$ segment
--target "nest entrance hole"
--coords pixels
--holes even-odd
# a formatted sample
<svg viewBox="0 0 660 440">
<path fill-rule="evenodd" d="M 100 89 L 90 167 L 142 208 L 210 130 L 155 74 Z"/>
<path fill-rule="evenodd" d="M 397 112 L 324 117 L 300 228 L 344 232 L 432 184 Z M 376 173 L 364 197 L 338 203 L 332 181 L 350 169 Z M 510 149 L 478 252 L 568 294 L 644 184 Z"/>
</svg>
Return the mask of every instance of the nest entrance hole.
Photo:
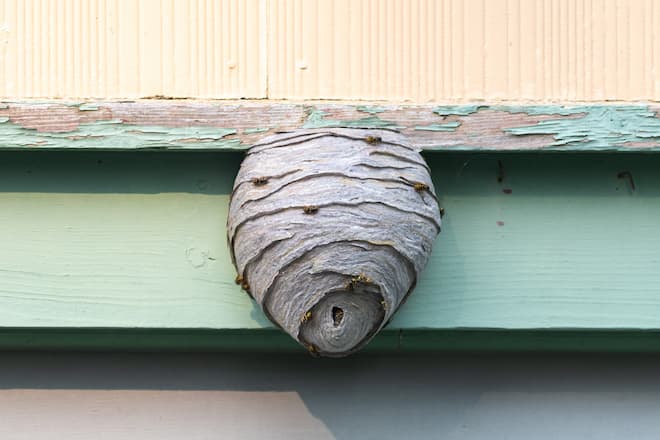
<svg viewBox="0 0 660 440">
<path fill-rule="evenodd" d="M 332 316 L 333 322 L 335 327 L 340 325 L 344 317 L 344 312 L 342 308 L 338 307 L 333 307 L 332 310 Z"/>
</svg>

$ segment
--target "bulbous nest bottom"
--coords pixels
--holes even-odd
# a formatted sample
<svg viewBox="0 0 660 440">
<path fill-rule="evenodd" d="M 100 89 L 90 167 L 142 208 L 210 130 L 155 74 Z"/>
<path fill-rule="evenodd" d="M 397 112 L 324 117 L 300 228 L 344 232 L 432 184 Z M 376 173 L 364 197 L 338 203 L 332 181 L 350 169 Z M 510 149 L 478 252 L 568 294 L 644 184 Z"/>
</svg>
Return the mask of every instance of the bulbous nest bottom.
<svg viewBox="0 0 660 440">
<path fill-rule="evenodd" d="M 386 314 L 385 303 L 381 294 L 372 290 L 343 290 L 326 294 L 321 300 L 314 305 L 310 311 L 313 318 L 301 324 L 298 336 L 299 341 L 311 351 L 326 357 L 342 357 L 360 349 L 375 335 L 382 325 Z"/>
</svg>

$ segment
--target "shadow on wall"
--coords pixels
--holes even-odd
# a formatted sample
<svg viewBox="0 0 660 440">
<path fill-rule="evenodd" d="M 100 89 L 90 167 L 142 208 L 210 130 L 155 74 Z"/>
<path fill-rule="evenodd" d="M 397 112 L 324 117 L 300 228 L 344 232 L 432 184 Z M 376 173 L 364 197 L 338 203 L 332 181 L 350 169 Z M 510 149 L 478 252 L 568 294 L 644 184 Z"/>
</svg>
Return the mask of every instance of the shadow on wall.
<svg viewBox="0 0 660 440">
<path fill-rule="evenodd" d="M 166 193 L 170 192 L 200 194 L 230 194 L 236 172 L 243 157 L 243 153 L 173 152 L 130 152 L 68 151 L 64 152 L 34 151 L 6 152 L 0 152 L 0 192 L 26 192 L 147 194 Z"/>
<path fill-rule="evenodd" d="M 78 354 L 16 353 L 4 355 L 0 370 L 0 433 L 3 438 L 39 438 L 46 431 L 71 438 L 130 438 L 153 439 L 186 438 L 386 439 L 419 438 L 465 439 L 593 438 L 606 439 L 656 439 L 660 434 L 657 415 L 660 411 L 660 357 L 492 356 L 387 356 L 361 355 L 339 360 L 319 360 L 303 355 L 161 354 Z"/>
</svg>

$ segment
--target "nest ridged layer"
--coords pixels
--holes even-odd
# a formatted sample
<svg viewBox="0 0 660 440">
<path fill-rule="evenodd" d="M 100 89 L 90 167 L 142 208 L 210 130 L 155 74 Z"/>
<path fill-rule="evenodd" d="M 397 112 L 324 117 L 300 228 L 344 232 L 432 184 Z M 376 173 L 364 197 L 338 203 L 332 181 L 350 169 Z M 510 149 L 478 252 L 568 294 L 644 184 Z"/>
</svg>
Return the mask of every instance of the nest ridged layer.
<svg viewBox="0 0 660 440">
<path fill-rule="evenodd" d="M 363 347 L 389 320 L 413 289 L 428 260 L 435 239 L 440 230 L 440 210 L 428 166 L 418 151 L 407 143 L 404 136 L 394 131 L 328 128 L 284 133 L 265 138 L 249 150 L 234 183 L 228 218 L 228 240 L 238 274 L 237 280 L 261 307 L 269 318 L 314 354 L 335 357 L 345 356 Z"/>
</svg>

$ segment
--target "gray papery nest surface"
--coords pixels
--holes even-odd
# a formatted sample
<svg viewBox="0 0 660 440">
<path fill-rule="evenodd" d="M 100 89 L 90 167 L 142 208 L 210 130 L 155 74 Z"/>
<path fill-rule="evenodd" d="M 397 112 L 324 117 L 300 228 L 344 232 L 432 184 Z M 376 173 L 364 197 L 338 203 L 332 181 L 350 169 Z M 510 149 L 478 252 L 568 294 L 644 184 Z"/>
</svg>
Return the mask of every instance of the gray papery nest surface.
<svg viewBox="0 0 660 440">
<path fill-rule="evenodd" d="M 440 231 L 440 211 L 427 164 L 417 150 L 410 146 L 401 134 L 386 130 L 328 128 L 290 132 L 264 138 L 249 150 L 234 183 L 227 226 L 229 244 L 238 275 L 236 280 L 256 301 L 270 319 L 314 354 L 335 357 L 345 356 L 361 348 L 386 324 L 412 290 L 429 257 L 435 238 Z"/>
</svg>

